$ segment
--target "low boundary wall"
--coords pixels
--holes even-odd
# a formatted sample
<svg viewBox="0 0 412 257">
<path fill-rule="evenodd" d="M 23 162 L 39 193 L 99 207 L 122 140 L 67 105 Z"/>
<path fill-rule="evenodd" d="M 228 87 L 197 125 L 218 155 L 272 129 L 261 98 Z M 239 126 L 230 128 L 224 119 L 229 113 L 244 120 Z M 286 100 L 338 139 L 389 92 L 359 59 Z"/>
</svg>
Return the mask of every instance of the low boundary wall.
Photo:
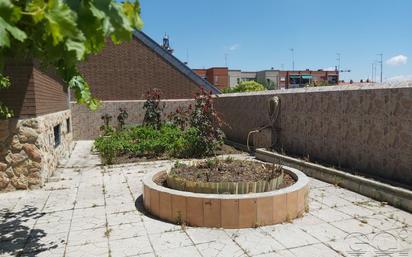
<svg viewBox="0 0 412 257">
<path fill-rule="evenodd" d="M 371 84 L 360 86 L 341 86 L 295 89 L 221 95 L 215 99 L 215 107 L 228 125 L 224 130 L 229 140 L 244 144 L 250 131 L 265 125 L 274 125 L 270 128 L 265 130 L 257 136 L 256 147 L 268 147 L 272 146 L 281 152 L 311 160 L 324 162 L 332 166 L 340 167 L 351 171 L 364 173 L 407 184 L 412 186 L 412 82 L 395 83 L 379 85 Z M 275 124 L 271 124 L 268 113 L 269 101 L 274 96 L 280 96 L 280 112 Z"/>
</svg>

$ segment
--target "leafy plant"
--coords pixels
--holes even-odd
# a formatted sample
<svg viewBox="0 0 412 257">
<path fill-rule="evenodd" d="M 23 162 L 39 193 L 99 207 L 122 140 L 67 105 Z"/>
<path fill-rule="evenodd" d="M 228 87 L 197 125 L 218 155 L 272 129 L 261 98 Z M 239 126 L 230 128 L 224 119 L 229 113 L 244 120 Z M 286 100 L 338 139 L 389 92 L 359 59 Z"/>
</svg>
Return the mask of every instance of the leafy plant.
<svg viewBox="0 0 412 257">
<path fill-rule="evenodd" d="M 198 156 L 202 156 L 213 155 L 218 148 L 223 144 L 224 132 L 220 129 L 223 123 L 216 111 L 213 104 L 211 92 L 207 93 L 202 89 L 200 94 L 196 95 L 194 109 L 191 114 L 190 121 L 190 125 L 194 130 L 189 132 L 190 137 L 197 136 L 197 142 L 193 142 L 195 147 L 199 149 L 194 149 Z"/>
<path fill-rule="evenodd" d="M 190 104 L 187 108 L 180 106 L 173 112 L 168 115 L 168 120 L 173 124 L 180 128 L 180 129 L 184 130 L 189 126 L 191 111 L 192 113 L 192 105 Z"/>
<path fill-rule="evenodd" d="M 123 128 L 125 124 L 126 119 L 128 118 L 128 114 L 127 109 L 119 108 L 119 112 L 120 112 L 118 116 L 117 117 L 118 125 L 120 129 L 124 129 Z"/>
<path fill-rule="evenodd" d="M 103 120 L 104 124 L 100 127 L 100 131 L 104 132 L 103 133 L 103 135 L 107 135 L 113 132 L 114 131 L 110 124 L 111 120 L 112 120 L 112 116 L 106 113 L 107 114 L 102 115 L 101 118 Z"/>
<path fill-rule="evenodd" d="M 255 81 L 243 81 L 239 83 L 239 84 L 232 88 L 226 88 L 222 91 L 225 93 L 231 93 L 246 92 L 259 91 L 263 91 L 267 89 L 261 84 Z"/>
<path fill-rule="evenodd" d="M 161 123 L 161 114 L 164 108 L 164 105 L 161 105 L 161 91 L 158 89 L 152 89 L 146 93 L 146 101 L 144 104 L 143 108 L 146 110 L 143 122 L 144 125 L 148 125 L 152 126 L 157 129 L 160 129 Z"/>
<path fill-rule="evenodd" d="M 88 56 L 99 52 L 105 46 L 105 41 L 108 37 L 116 44 L 132 39 L 132 30 L 141 28 L 143 24 L 140 17 L 140 6 L 138 1 L 120 3 L 113 0 L 89 0 L 85 1 L 67 0 L 31 0 L 27 1 L 13 0 L 0 0 L 0 90 L 11 86 L 10 81 L 2 74 L 5 61 L 9 59 L 34 60 L 38 61 L 45 67 L 52 67 L 56 69 L 62 78 L 74 92 L 78 102 L 86 105 L 94 111 L 99 105 L 99 101 L 92 97 L 89 86 L 77 69 L 77 64 Z M 0 102 L 0 118 L 7 118 L 12 116 L 12 111 Z"/>
</svg>

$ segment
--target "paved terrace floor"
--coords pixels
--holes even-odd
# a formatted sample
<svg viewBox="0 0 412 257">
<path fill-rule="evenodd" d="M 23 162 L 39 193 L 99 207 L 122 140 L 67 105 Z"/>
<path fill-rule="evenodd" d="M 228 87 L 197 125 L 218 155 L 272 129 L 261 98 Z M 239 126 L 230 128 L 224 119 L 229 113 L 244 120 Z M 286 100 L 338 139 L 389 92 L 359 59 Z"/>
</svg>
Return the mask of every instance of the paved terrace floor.
<svg viewBox="0 0 412 257">
<path fill-rule="evenodd" d="M 98 157 L 90 152 L 91 142 L 78 142 L 71 158 L 59 171 L 60 180 L 47 183 L 45 187 L 39 190 L 13 192 L 0 194 L 0 256 L 64 256 L 77 257 L 106 256 L 110 257 L 131 256 L 188 256 L 192 257 L 199 256 L 271 256 L 275 257 L 306 256 L 326 257 L 341 256 L 412 256 L 412 215 L 408 213 L 347 190 L 313 179 L 310 183 L 310 211 L 303 217 L 286 224 L 238 230 L 194 228 L 178 226 L 155 219 L 145 214 L 142 205 L 142 187 L 141 180 L 145 174 L 162 169 L 174 163 L 170 161 L 162 161 L 109 168 L 101 166 Z"/>
</svg>

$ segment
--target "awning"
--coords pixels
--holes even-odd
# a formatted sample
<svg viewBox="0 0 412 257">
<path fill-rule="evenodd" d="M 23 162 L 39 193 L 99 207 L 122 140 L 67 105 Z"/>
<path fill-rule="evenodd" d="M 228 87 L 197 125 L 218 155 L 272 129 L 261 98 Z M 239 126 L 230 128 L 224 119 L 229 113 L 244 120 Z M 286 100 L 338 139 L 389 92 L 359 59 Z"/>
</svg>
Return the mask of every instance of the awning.
<svg viewBox="0 0 412 257">
<path fill-rule="evenodd" d="M 302 78 L 305 79 L 312 79 L 312 75 L 302 75 Z"/>
</svg>

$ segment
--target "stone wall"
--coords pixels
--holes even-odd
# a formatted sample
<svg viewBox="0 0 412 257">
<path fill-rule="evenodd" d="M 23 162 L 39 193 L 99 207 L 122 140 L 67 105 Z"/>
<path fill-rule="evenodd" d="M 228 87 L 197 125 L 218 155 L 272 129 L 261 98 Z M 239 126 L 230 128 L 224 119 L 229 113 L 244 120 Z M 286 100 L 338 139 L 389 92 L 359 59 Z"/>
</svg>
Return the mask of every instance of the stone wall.
<svg viewBox="0 0 412 257">
<path fill-rule="evenodd" d="M 42 186 L 49 176 L 53 174 L 58 164 L 60 159 L 66 157 L 70 154 L 72 146 L 72 135 L 70 125 L 66 123 L 67 119 L 71 119 L 71 110 L 54 113 L 40 116 L 28 119 L 22 119 L 0 120 L 0 190 L 11 191 L 17 189 L 21 189 L 36 188 Z M 61 128 L 61 144 L 55 147 L 54 127 L 60 124 Z"/>
<path fill-rule="evenodd" d="M 412 185 L 412 81 L 393 84 L 375 85 L 340 86 L 270 91 L 261 93 L 249 93 L 222 95 L 215 99 L 216 108 L 222 115 L 224 120 L 228 125 L 224 130 L 228 138 L 239 143 L 246 144 L 246 139 L 249 131 L 272 123 L 269 118 L 268 112 L 269 106 L 267 101 L 274 96 L 279 96 L 281 103 L 279 117 L 272 128 L 264 130 L 257 138 L 257 147 L 264 147 L 272 146 L 286 153 L 324 162 L 356 172 L 361 172 L 399 182 Z"/>
<path fill-rule="evenodd" d="M 115 127 L 117 126 L 117 117 L 119 114 L 119 108 L 127 109 L 128 115 L 126 122 L 127 125 L 134 124 L 142 124 L 145 112 L 143 108 L 145 100 L 138 100 L 134 101 L 103 101 L 101 106 L 97 111 L 93 112 L 86 108 L 85 106 L 72 102 L 71 106 L 73 121 L 74 140 L 89 140 L 94 139 L 99 136 L 101 132 L 99 128 L 103 125 L 103 121 L 101 118 L 104 114 L 108 114 L 112 116 L 111 125 Z M 165 119 L 167 115 L 176 110 L 180 106 L 187 106 L 194 101 L 190 99 L 182 99 L 178 100 L 163 100 L 164 106 L 163 115 L 162 119 Z"/>
</svg>

